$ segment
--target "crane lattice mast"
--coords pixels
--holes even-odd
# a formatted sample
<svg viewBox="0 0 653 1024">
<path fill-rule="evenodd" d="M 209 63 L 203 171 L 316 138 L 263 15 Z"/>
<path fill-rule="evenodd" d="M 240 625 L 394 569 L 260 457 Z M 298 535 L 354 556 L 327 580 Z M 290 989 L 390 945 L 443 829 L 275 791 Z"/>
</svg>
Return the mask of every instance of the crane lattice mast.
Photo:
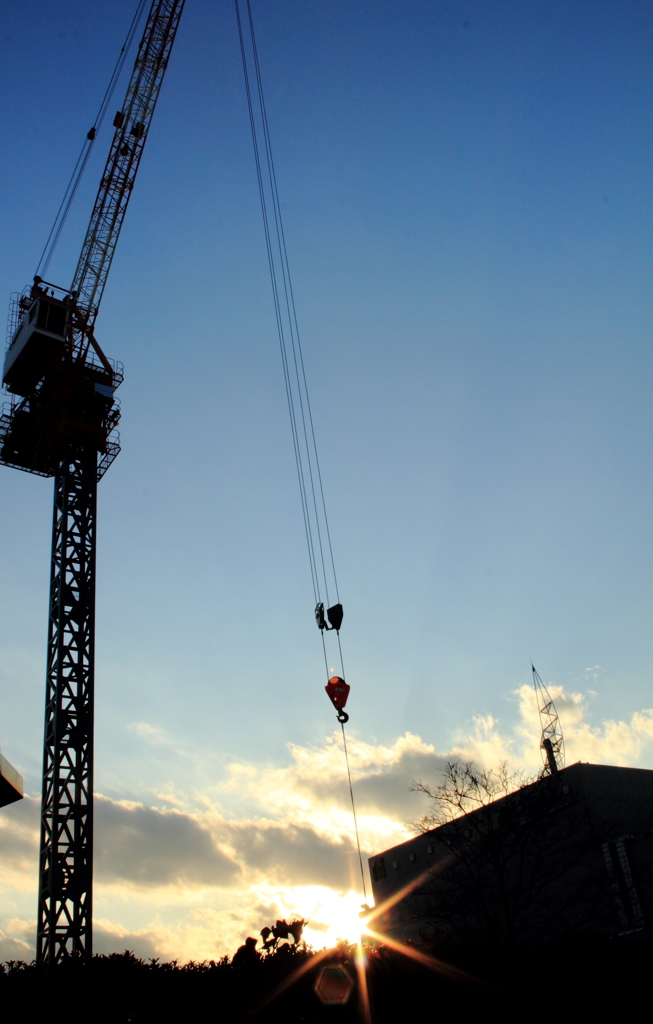
<svg viewBox="0 0 653 1024">
<path fill-rule="evenodd" d="M 541 728 L 541 736 L 540 747 L 544 762 L 543 775 L 554 774 L 565 765 L 564 739 L 558 715 L 553 701 L 545 685 L 532 664 L 533 683 L 536 696 Z"/>
<path fill-rule="evenodd" d="M 114 119 L 114 136 L 71 289 L 63 289 L 35 277 L 33 285 L 12 301 L 3 383 L 11 398 L 0 415 L 0 463 L 38 475 L 54 477 L 54 486 L 39 877 L 37 961 L 51 965 L 72 954 L 91 956 L 92 948 L 93 765 L 96 516 L 97 484 L 121 449 L 116 428 L 121 414 L 113 393 L 123 380 L 122 364 L 108 360 L 94 336 L 94 324 L 185 0 L 153 0 L 123 106 Z"/>
</svg>

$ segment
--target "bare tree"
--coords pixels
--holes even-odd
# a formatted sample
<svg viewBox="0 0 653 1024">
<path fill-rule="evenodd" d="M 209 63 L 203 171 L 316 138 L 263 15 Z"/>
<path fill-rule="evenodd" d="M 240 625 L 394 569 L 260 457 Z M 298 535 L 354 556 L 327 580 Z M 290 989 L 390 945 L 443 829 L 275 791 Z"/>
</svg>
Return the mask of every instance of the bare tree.
<svg viewBox="0 0 653 1024">
<path fill-rule="evenodd" d="M 509 769 L 505 763 L 493 770 L 478 769 L 471 761 L 446 763 L 439 783 L 434 787 L 417 780 L 412 788 L 431 798 L 430 812 L 408 825 L 415 833 L 433 832 L 440 854 L 429 876 L 412 895 L 415 914 L 440 934 L 462 940 L 480 940 L 507 943 L 543 941 L 569 933 L 590 931 L 598 919 L 609 914 L 610 886 L 601 857 L 601 844 L 607 829 L 592 822 L 589 812 L 558 775 L 534 780 Z"/>
<path fill-rule="evenodd" d="M 424 833 L 480 808 L 534 782 L 536 778 L 526 777 L 523 772 L 510 769 L 504 760 L 496 769 L 479 769 L 472 762 L 448 761 L 441 770 L 442 780 L 435 788 L 419 780 L 412 783 L 411 790 L 425 794 L 433 802 L 430 811 L 419 819 L 408 823 L 408 827 L 415 833 Z"/>
</svg>

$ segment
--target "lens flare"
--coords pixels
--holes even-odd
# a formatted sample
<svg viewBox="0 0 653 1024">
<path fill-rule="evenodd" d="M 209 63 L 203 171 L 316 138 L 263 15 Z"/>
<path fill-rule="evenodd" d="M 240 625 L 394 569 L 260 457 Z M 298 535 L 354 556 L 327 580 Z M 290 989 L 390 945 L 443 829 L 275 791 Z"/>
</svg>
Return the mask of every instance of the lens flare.
<svg viewBox="0 0 653 1024">
<path fill-rule="evenodd" d="M 318 999 L 325 1005 L 344 1005 L 353 995 L 352 975 L 346 964 L 339 961 L 344 956 L 349 958 L 351 946 L 355 947 L 354 963 L 356 975 L 359 1018 L 362 1024 L 373 1024 L 373 1009 L 370 1002 L 367 973 L 366 939 L 402 955 L 441 975 L 466 986 L 494 987 L 450 963 L 423 951 L 411 944 L 402 944 L 376 928 L 376 922 L 381 921 L 391 908 L 425 880 L 432 873 L 430 869 L 387 900 L 372 908 L 361 902 L 361 896 L 352 890 L 343 896 L 326 890 L 320 893 L 319 906 L 320 918 L 324 921 L 319 930 L 311 932 L 310 922 L 304 934 L 312 945 L 314 934 L 321 943 L 329 943 L 330 947 L 322 948 L 301 965 L 264 999 L 254 1012 L 259 1013 L 308 972 L 315 972 L 314 990 Z M 333 949 L 340 943 L 346 944 L 344 949 Z"/>
</svg>

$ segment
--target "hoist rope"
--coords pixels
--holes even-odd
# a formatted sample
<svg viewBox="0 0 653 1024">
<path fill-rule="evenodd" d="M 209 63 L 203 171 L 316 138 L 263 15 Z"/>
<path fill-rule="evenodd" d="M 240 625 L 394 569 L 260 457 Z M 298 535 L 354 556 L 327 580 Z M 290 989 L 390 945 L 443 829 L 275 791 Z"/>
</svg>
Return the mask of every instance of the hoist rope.
<svg viewBox="0 0 653 1024">
<path fill-rule="evenodd" d="M 322 509 L 337 601 L 339 601 L 338 587 L 323 486 L 311 408 L 291 277 L 280 205 L 265 102 L 250 1 L 247 0 L 247 6 L 257 84 L 271 185 L 274 202 L 275 220 L 278 230 L 278 238 L 284 272 L 284 285 L 286 301 L 291 327 L 291 336 L 296 374 L 299 382 L 299 377 L 297 361 L 298 356 L 305 399 Z M 329 604 L 328 587 L 318 520 L 318 535 L 327 601 Z M 299 393 L 304 435 L 307 451 L 309 450 L 309 443 L 306 434 L 306 422 L 303 411 L 302 391 L 300 386 Z M 317 508 L 311 460 L 309 454 L 309 467 L 314 506 L 317 518 Z"/>
<path fill-rule="evenodd" d="M 263 145 L 259 145 L 256 111 L 252 93 L 245 40 L 240 10 L 240 0 L 234 0 L 236 14 L 265 240 L 293 445 L 314 596 L 317 604 L 321 602 L 321 582 L 327 599 L 330 604 L 327 560 L 330 565 L 336 599 L 340 602 L 337 578 L 304 361 L 282 217 L 250 0 L 246 0 L 249 40 L 255 77 L 259 119 L 262 127 Z M 343 720 L 339 718 L 341 727 L 360 869 L 365 899 L 367 894 L 348 753 Z M 320 630 L 327 680 L 329 671 L 324 628 Z M 336 632 L 342 674 L 344 678 L 344 664 L 338 628 Z M 268 187 L 264 178 L 261 147 L 264 151 Z M 272 206 L 272 219 L 268 211 L 268 205 Z"/>
<path fill-rule="evenodd" d="M 339 601 L 339 592 L 313 421 L 284 231 L 255 35 L 250 0 L 246 1 L 249 36 L 263 144 L 259 144 L 257 121 L 239 2 L 235 0 L 235 5 L 262 215 L 286 393 L 314 595 L 316 603 L 320 602 L 322 589 L 329 604 L 329 564 L 336 596 Z M 267 174 L 264 180 L 263 161 Z"/>
<path fill-rule="evenodd" d="M 341 725 L 346 762 L 349 786 L 356 837 L 359 862 L 365 900 L 367 898 L 363 865 L 357 820 L 353 792 L 348 753 L 345 734 L 344 723 L 341 722 Z"/>
<path fill-rule="evenodd" d="M 285 387 L 290 420 L 296 466 L 297 471 L 311 574 L 315 600 L 319 601 L 319 592 L 311 533 L 311 527 L 304 480 L 304 476 L 295 415 L 292 389 L 285 343 L 284 330 L 276 278 L 276 273 L 262 172 L 246 54 L 238 2 L 235 0 L 236 12 L 250 123 L 253 144 L 267 255 L 272 287 L 274 307 L 281 353 Z"/>
<path fill-rule="evenodd" d="M 36 270 L 36 274 L 46 274 L 55 251 L 61 234 L 80 184 L 98 132 L 102 124 L 130 49 L 147 0 L 139 0 L 138 5 L 103 98 L 96 118 L 86 137 L 69 181 Z"/>
</svg>

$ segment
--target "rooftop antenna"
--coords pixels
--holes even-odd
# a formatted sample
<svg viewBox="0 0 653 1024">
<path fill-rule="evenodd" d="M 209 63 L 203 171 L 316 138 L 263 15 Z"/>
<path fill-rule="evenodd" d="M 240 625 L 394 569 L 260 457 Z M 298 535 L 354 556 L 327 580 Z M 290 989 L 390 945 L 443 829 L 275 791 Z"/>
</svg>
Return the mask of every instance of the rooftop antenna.
<svg viewBox="0 0 653 1024">
<path fill-rule="evenodd" d="M 540 744 L 544 765 L 542 773 L 543 776 L 556 774 L 565 764 L 564 740 L 558 714 L 553 701 L 547 689 L 532 663 L 531 664 L 534 688 L 536 696 L 541 728 L 541 739 Z"/>
</svg>

